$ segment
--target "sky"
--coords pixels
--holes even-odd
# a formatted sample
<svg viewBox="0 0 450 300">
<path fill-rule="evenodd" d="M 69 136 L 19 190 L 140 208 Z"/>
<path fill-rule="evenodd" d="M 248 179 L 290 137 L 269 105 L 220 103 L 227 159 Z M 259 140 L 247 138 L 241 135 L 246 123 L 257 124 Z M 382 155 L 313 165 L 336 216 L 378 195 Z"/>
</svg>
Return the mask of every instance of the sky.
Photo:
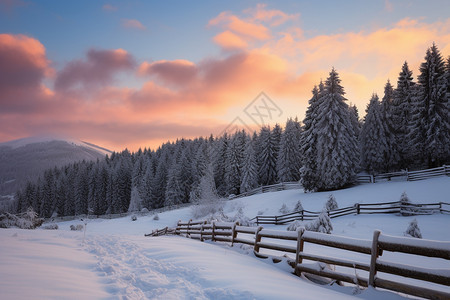
<svg viewBox="0 0 450 300">
<path fill-rule="evenodd" d="M 340 75 L 348 102 L 357 106 L 361 118 L 373 92 L 382 97 L 384 86 L 389 79 L 395 87 L 402 64 L 407 61 L 416 79 L 427 49 L 435 42 L 444 57 L 450 56 L 450 2 L 446 0 L 421 1 L 391 0 L 367 1 L 95 1 L 54 1 L 0 0 L 0 142 L 36 135 L 51 135 L 81 139 L 119 152 L 126 148 L 134 151 L 145 147 L 155 149 L 165 141 L 202 136 L 217 135 L 240 128 L 256 130 L 263 125 L 284 124 L 289 117 L 303 119 L 313 87 L 328 77 L 333 66 Z"/>
</svg>

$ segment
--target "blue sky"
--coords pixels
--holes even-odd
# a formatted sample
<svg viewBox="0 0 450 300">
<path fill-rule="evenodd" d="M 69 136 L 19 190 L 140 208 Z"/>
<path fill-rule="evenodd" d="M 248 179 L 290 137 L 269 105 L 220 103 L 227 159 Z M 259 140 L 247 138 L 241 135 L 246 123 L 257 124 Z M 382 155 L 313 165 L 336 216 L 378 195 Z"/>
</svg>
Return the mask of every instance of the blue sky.
<svg viewBox="0 0 450 300">
<path fill-rule="evenodd" d="M 362 117 L 373 91 L 382 94 L 387 78 L 395 85 L 403 61 L 407 60 L 416 77 L 427 48 L 435 41 L 445 57 L 450 53 L 450 1 L 166 1 L 50 1 L 0 0 L 0 59 L 8 63 L 3 72 L 37 74 L 32 80 L 19 82 L 23 75 L 17 75 L 17 86 L 0 87 L 1 125 L 8 130 L 0 134 L 0 142 L 29 135 L 48 133 L 64 134 L 98 143 L 117 150 L 150 145 L 154 147 L 166 140 L 217 133 L 236 117 L 240 117 L 247 104 L 263 90 L 286 112 L 278 119 L 271 120 L 270 124 L 283 123 L 289 117 L 303 118 L 312 87 L 327 76 L 333 65 L 341 75 L 349 102 L 356 104 Z M 19 68 L 11 63 L 13 59 L 27 64 Z M 65 116 L 63 107 L 68 107 L 71 115 Z M 64 89 L 55 87 L 65 79 Z M 20 119 L 22 124 L 15 124 L 14 119 Z"/>
</svg>

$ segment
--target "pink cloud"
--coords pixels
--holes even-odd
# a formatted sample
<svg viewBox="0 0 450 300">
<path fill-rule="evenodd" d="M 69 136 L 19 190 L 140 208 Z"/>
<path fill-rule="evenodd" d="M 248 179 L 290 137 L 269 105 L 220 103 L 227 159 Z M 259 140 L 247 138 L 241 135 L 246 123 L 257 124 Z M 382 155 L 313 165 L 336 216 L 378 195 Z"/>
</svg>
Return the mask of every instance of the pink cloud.
<svg viewBox="0 0 450 300">
<path fill-rule="evenodd" d="M 146 28 L 140 21 L 133 19 L 123 19 L 122 21 L 122 25 L 124 28 L 131 29 L 146 30 Z"/>
<path fill-rule="evenodd" d="M 192 83 L 195 79 L 197 74 L 197 69 L 194 63 L 186 60 L 174 60 L 172 61 L 163 60 L 150 63 L 145 62 L 140 65 L 138 73 L 142 76 L 154 76 L 160 80 L 165 84 L 172 86 L 177 86 L 184 85 Z"/>
<path fill-rule="evenodd" d="M 283 12 L 279 10 L 271 10 L 267 9 L 267 4 L 263 4 L 259 3 L 255 9 L 248 9 L 243 12 L 250 14 L 253 21 L 258 21 L 269 22 L 271 26 L 278 26 L 287 22 L 291 20 L 295 20 L 299 18 L 300 14 L 288 14 Z"/>
<path fill-rule="evenodd" d="M 104 4 L 102 7 L 103 10 L 106 11 L 112 12 L 113 11 L 117 11 L 118 8 L 117 7 L 110 4 Z"/>
<path fill-rule="evenodd" d="M 65 90 L 81 86 L 88 89 L 106 85 L 113 82 L 115 72 L 131 70 L 135 67 L 135 61 L 133 57 L 123 49 L 109 50 L 97 50 L 93 49 L 88 51 L 86 60 L 78 60 L 68 63 L 62 70 L 58 72 L 55 82 L 55 90 Z"/>
</svg>

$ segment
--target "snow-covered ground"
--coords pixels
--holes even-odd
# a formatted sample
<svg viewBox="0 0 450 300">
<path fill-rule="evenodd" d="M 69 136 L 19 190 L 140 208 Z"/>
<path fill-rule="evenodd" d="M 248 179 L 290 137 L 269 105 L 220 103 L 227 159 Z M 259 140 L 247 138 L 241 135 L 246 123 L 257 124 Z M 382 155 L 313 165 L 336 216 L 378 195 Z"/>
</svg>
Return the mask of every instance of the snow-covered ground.
<svg viewBox="0 0 450 300">
<path fill-rule="evenodd" d="M 140 216 L 133 222 L 130 217 L 110 220 L 89 220 L 86 233 L 70 231 L 70 225 L 83 223 L 79 221 L 60 222 L 58 231 L 38 230 L 0 229 L 0 299 L 260 299 L 347 299 L 354 297 L 365 299 L 400 299 L 404 297 L 391 292 L 369 289 L 353 296 L 353 287 L 320 286 L 293 275 L 289 266 L 283 262 L 277 264 L 253 256 L 251 247 L 237 244 L 233 248 L 227 243 L 201 242 L 177 236 L 159 237 L 144 237 L 144 233 L 167 226 L 174 226 L 178 220 L 189 220 L 192 214 L 191 207 L 159 213 L 159 220 L 153 220 L 154 215 Z M 332 192 L 340 207 L 361 203 L 396 201 L 405 190 L 412 202 L 450 202 L 448 191 L 450 178 L 442 177 L 418 182 L 392 182 L 361 185 L 348 189 Z M 227 201 L 224 205 L 224 213 L 233 217 L 239 208 L 250 218 L 261 212 L 267 215 L 277 214 L 284 202 L 291 209 L 299 199 L 305 209 L 317 211 L 322 208 L 330 192 L 306 194 L 298 190 L 290 190 Z M 370 240 L 375 229 L 379 229 L 386 234 L 402 236 L 408 225 L 415 218 L 390 215 L 358 215 L 333 219 L 334 234 Z M 416 216 L 422 234 L 425 239 L 450 241 L 450 215 Z M 383 253 L 383 259 L 420 266 L 450 270 L 450 262 L 443 260 L 425 260 L 419 257 L 407 258 Z M 312 251 L 337 256 L 336 250 L 310 246 Z M 265 228 L 285 230 L 286 226 L 269 226 Z"/>
</svg>

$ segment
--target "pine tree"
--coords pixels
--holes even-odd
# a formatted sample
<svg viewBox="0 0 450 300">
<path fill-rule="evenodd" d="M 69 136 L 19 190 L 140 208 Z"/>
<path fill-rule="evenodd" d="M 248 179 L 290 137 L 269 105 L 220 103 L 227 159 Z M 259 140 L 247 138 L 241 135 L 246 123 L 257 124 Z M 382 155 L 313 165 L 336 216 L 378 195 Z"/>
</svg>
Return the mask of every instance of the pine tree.
<svg viewBox="0 0 450 300">
<path fill-rule="evenodd" d="M 276 183 L 277 179 L 276 165 L 277 157 L 277 151 L 278 145 L 276 144 L 277 138 L 272 136 L 272 132 L 269 126 L 263 126 L 260 131 L 259 138 L 258 142 L 260 151 L 258 154 L 259 172 L 259 183 L 262 185 L 270 185 Z"/>
<path fill-rule="evenodd" d="M 317 167 L 317 160 L 318 156 L 317 151 L 317 126 L 319 110 L 318 112 L 319 105 L 323 95 L 324 87 L 322 81 L 318 89 L 316 85 L 312 91 L 313 96 L 309 101 L 309 105 L 307 109 L 303 123 L 303 130 L 301 134 L 301 146 L 300 150 L 303 164 L 300 170 L 300 181 L 305 191 L 316 191 L 318 187 L 319 174 Z"/>
<path fill-rule="evenodd" d="M 392 128 L 395 137 L 395 141 L 399 158 L 399 161 L 397 165 L 397 169 L 400 169 L 408 167 L 410 163 L 409 156 L 410 158 L 410 147 L 407 136 L 408 136 L 412 120 L 414 96 L 415 94 L 415 84 L 413 81 L 412 71 L 410 71 L 407 62 L 405 61 L 399 74 L 396 88 L 394 92 L 392 106 L 391 110 Z"/>
<path fill-rule="evenodd" d="M 339 189 L 354 182 L 356 175 L 357 160 L 359 155 L 357 141 L 350 119 L 348 106 L 345 102 L 344 94 L 344 90 L 340 83 L 339 75 L 333 68 L 325 84 L 325 88 L 323 94 L 323 100 L 321 99 L 318 109 L 317 134 L 317 152 L 319 181 L 317 189 L 322 190 Z"/>
<path fill-rule="evenodd" d="M 175 159 L 172 165 L 168 172 L 168 178 L 165 196 L 165 201 L 164 205 L 167 206 L 177 205 L 183 203 L 184 199 L 184 192 L 181 180 L 181 167 L 179 163 Z"/>
<path fill-rule="evenodd" d="M 286 123 L 285 129 L 281 136 L 280 145 L 277 162 L 278 181 L 282 182 L 299 181 L 299 171 L 301 166 L 300 145 L 300 131 L 297 125 L 294 120 L 290 119 Z"/>
<path fill-rule="evenodd" d="M 420 87 L 420 92 L 415 105 L 414 119 L 409 137 L 412 145 L 416 150 L 415 155 L 416 161 L 424 163 L 429 167 L 439 166 L 446 161 L 449 154 L 450 134 L 448 130 L 449 126 L 449 112 L 448 103 L 446 99 L 446 85 L 444 61 L 436 45 L 434 44 L 427 51 L 425 58 L 425 62 L 421 64 L 418 80 Z"/>
<path fill-rule="evenodd" d="M 385 161 L 388 151 L 388 147 L 385 134 L 385 129 L 382 117 L 381 107 L 376 94 L 373 94 L 369 104 L 366 110 L 366 114 L 364 123 L 359 140 L 361 145 L 361 164 L 364 169 L 371 173 L 377 173 L 385 171 Z"/>
<path fill-rule="evenodd" d="M 398 164 L 400 159 L 399 154 L 397 147 L 397 142 L 394 133 L 395 129 L 392 118 L 392 114 L 394 97 L 394 91 L 392 86 L 389 80 L 388 80 L 385 86 L 383 98 L 381 102 L 381 116 L 382 122 L 384 129 L 384 134 L 386 141 L 386 149 L 384 161 L 385 168 L 381 171 L 388 172 L 392 171 L 396 168 Z"/>
<path fill-rule="evenodd" d="M 244 155 L 245 143 L 245 132 L 237 131 L 231 138 L 228 144 L 226 159 L 226 172 L 225 177 L 227 184 L 227 188 L 228 194 L 239 194 L 240 190 L 242 174 L 242 167 Z"/>
<path fill-rule="evenodd" d="M 246 142 L 246 146 L 245 150 L 242 171 L 242 177 L 240 189 L 240 192 L 247 192 L 252 190 L 258 186 L 258 167 L 256 158 L 256 154 L 253 147 L 253 143 L 252 139 L 248 138 Z"/>
</svg>

